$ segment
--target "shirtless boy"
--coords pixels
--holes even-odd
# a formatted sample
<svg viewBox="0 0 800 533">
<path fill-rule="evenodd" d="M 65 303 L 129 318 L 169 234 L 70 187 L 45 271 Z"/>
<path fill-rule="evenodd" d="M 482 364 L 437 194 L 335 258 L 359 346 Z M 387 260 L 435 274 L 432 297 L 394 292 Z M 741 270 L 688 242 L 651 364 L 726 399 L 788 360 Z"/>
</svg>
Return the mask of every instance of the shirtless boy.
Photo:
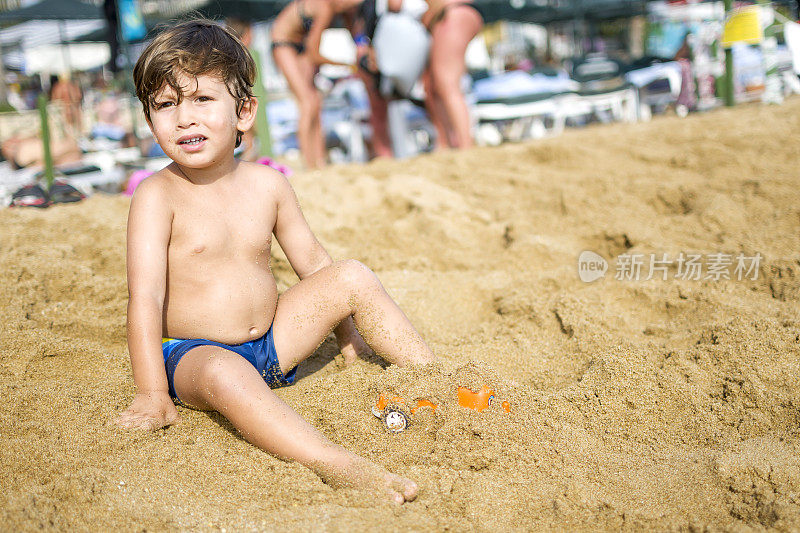
<svg viewBox="0 0 800 533">
<path fill-rule="evenodd" d="M 134 69 L 136 88 L 148 123 L 159 145 L 174 162 L 139 185 L 132 200 L 128 225 L 128 341 L 136 392 L 131 406 L 118 417 L 123 427 L 156 429 L 175 423 L 179 417 L 173 402 L 203 410 L 216 410 L 228 419 L 249 442 L 281 458 L 301 462 L 331 485 L 378 491 L 399 504 L 416 498 L 416 484 L 334 444 L 291 409 L 269 387 L 293 383 L 295 366 L 310 355 L 333 329 L 347 363 L 371 349 L 396 365 L 424 364 L 435 360 L 429 348 L 368 267 L 356 261 L 333 262 L 308 227 L 291 186 L 282 175 L 266 167 L 233 159 L 234 147 L 253 122 L 258 104 L 251 91 L 256 66 L 244 46 L 227 30 L 209 21 L 191 20 L 165 30 L 145 49 Z M 269 263 L 273 233 L 301 281 L 279 296 Z"/>
</svg>

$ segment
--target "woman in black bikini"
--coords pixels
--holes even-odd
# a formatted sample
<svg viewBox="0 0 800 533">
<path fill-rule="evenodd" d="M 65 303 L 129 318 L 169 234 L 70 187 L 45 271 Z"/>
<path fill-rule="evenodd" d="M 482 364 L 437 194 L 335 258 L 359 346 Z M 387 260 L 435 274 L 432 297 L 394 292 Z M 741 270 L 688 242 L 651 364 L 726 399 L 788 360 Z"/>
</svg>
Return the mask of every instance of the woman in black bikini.
<svg viewBox="0 0 800 533">
<path fill-rule="evenodd" d="M 483 17 L 477 7 L 470 2 L 462 0 L 427 0 L 429 7 L 422 20 L 432 36 L 429 63 L 424 78 L 426 93 L 426 106 L 432 122 L 437 131 L 439 147 L 467 148 L 473 145 L 469 111 L 459 83 L 466 69 L 465 54 L 467 46 L 483 27 Z"/>
<path fill-rule="evenodd" d="M 341 0 L 294 0 L 283 9 L 276 18 L 272 27 L 272 53 L 276 64 L 284 75 L 297 101 L 299 112 L 299 119 L 297 135 L 300 149 L 306 164 L 310 168 L 317 168 L 326 165 L 326 154 L 321 122 L 321 112 L 322 100 L 312 80 L 320 64 L 347 65 L 323 57 L 319 50 L 323 31 L 329 27 L 335 15 L 349 5 Z"/>
</svg>

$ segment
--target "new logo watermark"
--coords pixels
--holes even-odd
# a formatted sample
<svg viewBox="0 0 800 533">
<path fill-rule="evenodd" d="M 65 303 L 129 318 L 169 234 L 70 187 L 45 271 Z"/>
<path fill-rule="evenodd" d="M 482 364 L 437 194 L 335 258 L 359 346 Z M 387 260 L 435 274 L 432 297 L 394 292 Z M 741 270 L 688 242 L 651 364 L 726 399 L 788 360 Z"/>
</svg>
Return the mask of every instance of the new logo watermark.
<svg viewBox="0 0 800 533">
<path fill-rule="evenodd" d="M 590 283 L 604 277 L 608 267 L 608 262 L 600 255 L 592 251 L 584 251 L 579 255 L 578 262 L 578 273 L 580 278 L 583 282 Z"/>
<path fill-rule="evenodd" d="M 736 254 L 718 253 L 700 254 L 682 252 L 673 258 L 666 253 L 643 253 L 621 254 L 616 257 L 614 279 L 618 281 L 647 281 L 653 279 L 660 279 L 664 281 L 671 279 L 695 281 L 708 280 L 714 281 L 727 280 L 757 280 L 759 273 L 759 267 L 763 258 L 760 253 L 750 256 L 740 253 Z M 604 277 L 609 265 L 605 258 L 592 251 L 582 251 L 578 258 L 578 273 L 581 280 L 588 284 Z"/>
</svg>

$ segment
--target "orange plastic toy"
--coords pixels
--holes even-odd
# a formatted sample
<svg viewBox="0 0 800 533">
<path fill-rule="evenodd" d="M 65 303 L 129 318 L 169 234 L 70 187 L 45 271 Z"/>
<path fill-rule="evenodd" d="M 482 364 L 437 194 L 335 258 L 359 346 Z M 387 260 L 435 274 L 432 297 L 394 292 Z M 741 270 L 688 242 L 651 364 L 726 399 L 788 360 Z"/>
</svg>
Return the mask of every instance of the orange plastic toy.
<svg viewBox="0 0 800 533">
<path fill-rule="evenodd" d="M 438 406 L 428 399 L 419 399 L 411 406 L 401 396 L 395 396 L 390 398 L 381 394 L 372 410 L 373 414 L 382 420 L 387 429 L 393 432 L 402 432 L 408 427 L 415 412 L 422 407 L 430 407 L 435 411 Z M 460 386 L 457 390 L 457 401 L 460 406 L 481 412 L 490 407 L 495 399 L 495 391 L 483 385 L 480 391 L 474 392 L 466 387 Z M 503 401 L 501 405 L 506 414 L 510 412 L 510 405 L 509 401 Z"/>
<path fill-rule="evenodd" d="M 460 406 L 472 409 L 481 412 L 489 407 L 493 402 L 495 398 L 495 391 L 483 385 L 480 391 L 476 393 L 466 387 L 460 386 L 457 391 L 458 399 L 458 403 Z M 504 400 L 501 405 L 506 413 L 510 412 L 510 403 Z"/>
</svg>

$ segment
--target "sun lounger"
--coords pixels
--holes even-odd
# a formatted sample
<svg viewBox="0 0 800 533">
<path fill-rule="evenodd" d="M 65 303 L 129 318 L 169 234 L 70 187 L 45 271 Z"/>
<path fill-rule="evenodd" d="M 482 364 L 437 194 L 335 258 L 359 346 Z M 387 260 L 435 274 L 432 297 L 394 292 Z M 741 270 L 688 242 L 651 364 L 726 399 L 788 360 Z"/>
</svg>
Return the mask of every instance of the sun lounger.
<svg viewBox="0 0 800 533">
<path fill-rule="evenodd" d="M 572 78 L 582 86 L 578 92 L 582 104 L 590 106 L 592 116 L 602 122 L 610 122 L 614 121 L 633 122 L 637 121 L 639 117 L 639 98 L 638 91 L 635 86 L 623 78 L 623 68 L 620 62 L 600 54 L 592 54 L 574 61 L 572 67 Z"/>
<path fill-rule="evenodd" d="M 593 117 L 602 122 L 637 122 L 639 115 L 639 103 L 638 92 L 634 86 L 627 84 L 616 89 L 600 91 L 579 92 L 573 105 L 577 106 L 578 112 L 582 112 L 581 107 L 588 106 Z M 562 110 L 566 117 L 574 116 L 578 113 L 569 113 L 566 108 Z M 561 107 L 566 107 L 569 98 L 563 98 Z"/>
<path fill-rule="evenodd" d="M 539 73 L 531 75 L 523 71 L 513 71 L 482 79 L 475 82 L 472 95 L 475 99 L 474 113 L 479 123 L 479 136 L 485 141 L 499 134 L 504 140 L 519 140 L 530 137 L 536 138 L 551 134 L 560 133 L 564 126 L 561 99 L 565 95 L 572 93 L 578 89 L 578 84 L 563 74 L 552 76 Z M 500 138 L 494 140 L 499 143 Z"/>
<path fill-rule="evenodd" d="M 114 167 L 104 170 L 100 166 L 92 164 L 76 164 L 78 165 L 64 166 L 55 169 L 60 180 L 71 185 L 88 196 L 94 192 L 99 191 L 111 193 L 119 193 L 125 178 L 125 173 L 123 169 L 119 167 Z"/>
<path fill-rule="evenodd" d="M 577 80 L 569 78 L 564 72 L 551 75 L 541 73 L 529 74 L 522 71 L 514 71 L 477 81 L 473 93 L 476 99 L 475 114 L 479 122 L 479 135 L 485 143 L 493 144 L 504 140 L 518 140 L 559 134 L 569 122 L 579 124 L 594 119 L 604 122 L 616 121 L 633 122 L 638 120 L 639 99 L 637 88 L 618 77 L 618 71 L 612 76 L 597 76 L 598 64 L 591 64 Z"/>
<path fill-rule="evenodd" d="M 25 168 L 18 170 L 12 170 L 11 165 L 5 161 L 0 164 L 0 208 L 6 207 L 10 204 L 13 194 L 24 186 L 33 183 L 35 180 L 36 170 Z"/>
<path fill-rule="evenodd" d="M 659 112 L 668 106 L 676 103 L 680 94 L 682 85 L 681 65 L 676 61 L 655 63 L 639 68 L 632 69 L 625 73 L 625 79 L 638 89 L 641 106 L 640 113 L 640 118 L 646 119 L 654 111 Z"/>
<path fill-rule="evenodd" d="M 60 166 L 55 169 L 55 176 L 58 181 L 72 186 L 85 196 L 89 196 L 97 191 L 112 193 L 120 192 L 121 186 L 125 178 L 125 171 L 119 167 L 115 167 L 109 170 L 102 170 L 98 165 L 79 163 L 80 164 Z M 35 169 L 24 169 L 13 171 L 5 164 L 0 169 L 0 207 L 7 207 L 10 203 L 13 194 L 26 186 L 45 182 L 43 171 Z"/>
</svg>

